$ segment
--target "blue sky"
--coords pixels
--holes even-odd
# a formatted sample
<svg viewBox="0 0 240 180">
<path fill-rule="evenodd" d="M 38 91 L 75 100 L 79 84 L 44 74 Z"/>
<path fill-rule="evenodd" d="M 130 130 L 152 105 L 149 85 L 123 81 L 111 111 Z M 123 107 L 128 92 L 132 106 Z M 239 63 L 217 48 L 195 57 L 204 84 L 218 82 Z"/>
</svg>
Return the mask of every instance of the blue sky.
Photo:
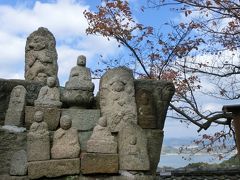
<svg viewBox="0 0 240 180">
<path fill-rule="evenodd" d="M 84 54 L 87 58 L 87 66 L 93 69 L 99 67 L 98 63 L 101 55 L 105 58 L 116 57 L 121 53 L 125 53 L 117 44 L 114 40 L 109 41 L 105 38 L 98 36 L 86 36 L 85 31 L 87 27 L 87 22 L 83 15 L 83 11 L 86 9 L 94 10 L 96 5 L 100 4 L 100 0 L 90 0 L 92 1 L 82 0 L 75 1 L 73 0 L 41 0 L 37 1 L 29 0 L 0 0 L 0 78 L 11 79 L 24 79 L 24 55 L 26 39 L 29 34 L 41 26 L 46 27 L 53 33 L 57 41 L 57 46 L 59 70 L 58 74 L 62 87 L 67 80 L 71 69 L 76 63 L 77 55 Z M 141 6 L 147 1 L 143 0 L 129 0 L 132 7 L 134 16 L 138 22 L 147 25 L 156 26 L 161 26 L 167 21 L 180 18 L 181 16 L 175 12 L 169 11 L 168 7 L 158 10 L 147 9 L 144 13 L 140 10 Z M 165 137 L 174 137 L 197 136 L 197 127 L 191 125 L 187 128 L 185 124 L 180 124 L 177 120 L 167 119 L 165 129 Z M 208 105 L 213 108 L 216 104 Z M 98 82 L 94 80 L 97 88 Z M 164 28 L 165 32 L 167 32 L 168 28 Z M 220 104 L 217 108 L 221 108 Z"/>
</svg>

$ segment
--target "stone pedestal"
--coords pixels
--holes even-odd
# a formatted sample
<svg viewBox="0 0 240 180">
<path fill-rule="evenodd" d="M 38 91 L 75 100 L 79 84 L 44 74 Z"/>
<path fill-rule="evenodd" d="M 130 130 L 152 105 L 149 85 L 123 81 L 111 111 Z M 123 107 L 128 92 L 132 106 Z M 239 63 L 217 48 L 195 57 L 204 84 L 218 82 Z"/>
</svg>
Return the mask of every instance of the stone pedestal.
<svg viewBox="0 0 240 180">
<path fill-rule="evenodd" d="M 28 177 L 31 179 L 35 179 L 43 177 L 57 177 L 65 175 L 72 175 L 79 174 L 80 172 L 80 159 L 78 158 L 74 159 L 65 159 L 55 160 L 41 161 L 29 162 L 28 165 Z"/>
<path fill-rule="evenodd" d="M 12 155 L 11 164 L 10 171 L 10 175 L 17 176 L 23 176 L 27 174 L 27 156 L 26 151 L 22 150 L 15 152 L 13 156 Z"/>
<path fill-rule="evenodd" d="M 105 174 L 118 173 L 118 154 L 109 154 L 91 153 L 82 153 L 81 156 L 81 170 L 82 174 L 92 174 L 103 173 Z"/>
<path fill-rule="evenodd" d="M 47 159 L 50 159 L 50 142 L 49 135 L 47 134 L 43 136 L 37 136 L 29 135 L 28 133 L 27 138 L 27 153 L 28 161 L 49 160 Z"/>
<path fill-rule="evenodd" d="M 87 152 L 104 153 L 108 153 L 112 154 L 113 153 L 117 153 L 117 143 L 112 141 L 108 142 L 104 140 L 92 140 L 90 139 L 87 143 Z"/>
<path fill-rule="evenodd" d="M 38 107 L 30 106 L 26 106 L 25 111 L 25 124 L 28 130 L 29 128 L 33 122 L 33 118 L 36 111 L 42 111 L 44 115 L 44 123 L 45 121 L 48 125 L 48 130 L 54 131 L 58 128 L 59 124 L 60 114 L 61 116 L 61 110 L 58 108 L 48 108 Z"/>
</svg>

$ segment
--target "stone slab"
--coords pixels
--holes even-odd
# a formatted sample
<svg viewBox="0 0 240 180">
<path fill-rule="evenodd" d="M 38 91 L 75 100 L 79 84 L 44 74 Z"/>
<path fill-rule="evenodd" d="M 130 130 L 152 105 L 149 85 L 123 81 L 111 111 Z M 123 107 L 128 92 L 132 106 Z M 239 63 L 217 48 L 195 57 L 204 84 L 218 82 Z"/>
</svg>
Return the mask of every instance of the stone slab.
<svg viewBox="0 0 240 180">
<path fill-rule="evenodd" d="M 12 157 L 11 162 L 10 171 L 10 175 L 17 175 L 22 176 L 27 174 L 27 155 L 25 150 L 21 150 L 16 152 L 15 152 Z"/>
<path fill-rule="evenodd" d="M 163 140 L 164 135 L 164 131 L 157 129 L 144 129 L 145 135 L 146 133 L 147 141 L 147 147 L 149 156 L 150 166 L 150 173 L 155 176 L 157 169 L 160 159 L 161 152 Z"/>
<path fill-rule="evenodd" d="M 81 156 L 81 170 L 82 174 L 95 174 L 102 173 L 106 174 L 113 173 L 118 173 L 118 167 L 119 169 L 118 162 L 118 154 L 108 154 L 90 153 L 82 153 Z"/>
<path fill-rule="evenodd" d="M 112 154 L 117 153 L 117 142 L 111 141 L 106 141 L 96 140 L 92 140 L 90 139 L 87 143 L 87 152 L 92 152 L 101 153 Z"/>
<path fill-rule="evenodd" d="M 59 125 L 60 116 L 61 114 L 61 110 L 57 108 L 46 108 L 30 106 L 26 106 L 25 109 L 25 124 L 28 130 L 29 128 L 33 122 L 33 118 L 36 111 L 42 111 L 44 114 L 44 123 L 45 121 L 48 125 L 48 130 L 53 131 L 57 129 Z"/>
<path fill-rule="evenodd" d="M 43 177 L 57 177 L 65 175 L 70 175 L 79 174 L 80 172 L 80 159 L 78 158 L 74 159 L 65 159 L 55 160 L 41 161 L 29 162 L 28 165 L 28 175 L 30 179 L 35 179 Z"/>
<path fill-rule="evenodd" d="M 72 119 L 72 127 L 76 128 L 78 130 L 84 131 L 89 130 L 93 130 L 97 122 L 100 117 L 100 110 L 94 109 L 62 109 L 62 116 L 65 115 L 69 115 Z"/>
</svg>

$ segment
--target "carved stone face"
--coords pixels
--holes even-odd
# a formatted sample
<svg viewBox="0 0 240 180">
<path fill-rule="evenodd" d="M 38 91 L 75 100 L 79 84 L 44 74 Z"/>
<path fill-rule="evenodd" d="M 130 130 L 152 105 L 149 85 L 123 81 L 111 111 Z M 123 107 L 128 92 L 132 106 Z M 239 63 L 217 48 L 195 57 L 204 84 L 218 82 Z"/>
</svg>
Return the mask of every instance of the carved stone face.
<svg viewBox="0 0 240 180">
<path fill-rule="evenodd" d="M 112 90 L 118 92 L 124 91 L 125 87 L 124 83 L 121 81 L 116 81 L 114 82 L 113 82 L 112 86 Z"/>
<path fill-rule="evenodd" d="M 38 73 L 37 78 L 38 81 L 46 83 L 47 79 L 47 74 L 43 73 Z"/>
<path fill-rule="evenodd" d="M 80 55 L 77 60 L 77 65 L 80 66 L 86 66 L 86 57 L 82 55 Z"/>
<path fill-rule="evenodd" d="M 43 120 L 43 112 L 41 111 L 37 111 L 34 116 L 34 121 L 37 122 L 42 122 Z"/>
<path fill-rule="evenodd" d="M 69 129 L 70 128 L 71 128 L 72 123 L 71 118 L 67 115 L 65 115 L 61 117 L 60 122 L 60 127 L 65 130 Z"/>
<path fill-rule="evenodd" d="M 132 145 L 136 145 L 137 141 L 137 138 L 135 136 L 131 136 L 133 137 L 130 137 L 129 144 Z"/>
<path fill-rule="evenodd" d="M 56 79 L 54 77 L 51 77 L 47 78 L 47 85 L 50 87 L 54 87 L 55 85 Z"/>
<path fill-rule="evenodd" d="M 16 96 L 14 97 L 20 97 L 21 91 L 18 87 L 15 91 L 14 95 Z"/>
</svg>

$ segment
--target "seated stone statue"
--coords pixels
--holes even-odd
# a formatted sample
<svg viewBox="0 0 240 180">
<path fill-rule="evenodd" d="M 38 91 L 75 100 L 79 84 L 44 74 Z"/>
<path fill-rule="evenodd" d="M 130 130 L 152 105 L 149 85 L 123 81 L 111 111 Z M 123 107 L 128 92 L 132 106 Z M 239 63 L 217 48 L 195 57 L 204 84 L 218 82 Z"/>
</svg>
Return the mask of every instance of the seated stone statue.
<svg viewBox="0 0 240 180">
<path fill-rule="evenodd" d="M 86 57 L 82 55 L 80 55 L 77 60 L 77 66 L 73 67 L 71 70 L 69 80 L 65 85 L 65 90 L 64 88 L 63 94 L 62 101 L 69 105 L 71 107 L 75 106 L 76 107 L 80 107 L 84 108 L 90 106 L 93 101 L 93 97 L 94 85 L 92 82 L 91 74 L 90 69 L 86 67 Z"/>
<path fill-rule="evenodd" d="M 71 128 L 72 123 L 71 118 L 67 115 L 65 115 L 61 117 L 60 122 L 60 128 L 54 133 L 53 142 L 53 146 L 51 150 L 51 156 L 53 159 L 70 158 L 75 158 L 79 157 L 80 149 L 80 147 L 77 129 Z"/>
<path fill-rule="evenodd" d="M 93 133 L 87 143 L 87 152 L 91 152 L 106 153 L 117 153 L 117 142 L 115 142 L 114 135 L 113 137 L 108 127 L 107 126 L 107 121 L 105 117 L 100 117 L 98 123 L 94 128 Z"/>
<path fill-rule="evenodd" d="M 61 107 L 62 103 L 60 101 L 60 91 L 56 86 L 55 88 L 56 79 L 54 77 L 51 77 L 47 78 L 47 86 L 42 87 L 40 90 L 37 100 L 34 101 L 34 105 L 36 106 L 45 107 Z"/>
<path fill-rule="evenodd" d="M 48 127 L 47 123 L 43 121 L 43 112 L 41 111 L 37 111 L 34 115 L 34 121 L 30 128 L 30 130 L 28 134 L 27 135 L 27 151 L 28 161 L 30 161 L 45 160 L 50 159 L 50 141 L 49 136 Z"/>
<path fill-rule="evenodd" d="M 86 67 L 86 57 L 82 55 L 80 55 L 77 60 L 77 66 L 73 67 L 71 70 L 69 80 L 70 81 L 66 82 L 65 88 L 68 89 L 78 90 L 93 91 L 94 89 L 94 84 L 90 81 L 92 80 L 91 75 L 90 69 Z"/>
</svg>

